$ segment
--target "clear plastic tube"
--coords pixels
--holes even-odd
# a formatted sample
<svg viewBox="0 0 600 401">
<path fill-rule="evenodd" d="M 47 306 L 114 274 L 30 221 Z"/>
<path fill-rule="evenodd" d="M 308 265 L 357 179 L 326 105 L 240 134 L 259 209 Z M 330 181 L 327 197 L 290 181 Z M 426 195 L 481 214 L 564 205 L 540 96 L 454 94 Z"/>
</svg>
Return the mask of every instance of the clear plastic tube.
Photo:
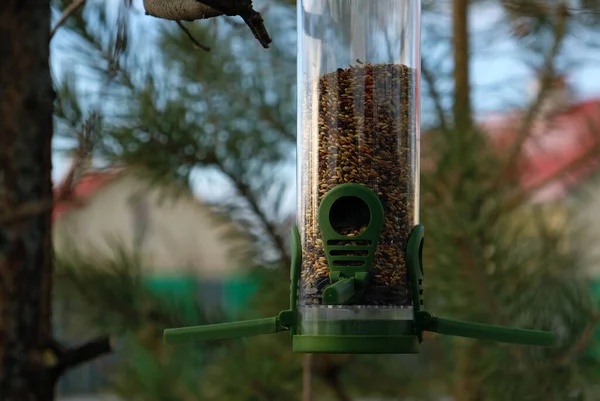
<svg viewBox="0 0 600 401">
<path fill-rule="evenodd" d="M 363 311 L 370 309 L 369 315 L 386 316 L 393 320 L 410 309 L 411 301 L 406 273 L 405 253 L 408 237 L 419 220 L 419 131 L 420 99 L 419 95 L 420 57 L 420 0 L 298 0 L 298 41 L 298 220 L 302 249 L 302 262 L 298 304 L 301 316 L 300 332 L 312 326 L 308 321 L 317 316 L 332 318 L 333 309 Z M 361 184 L 374 192 L 383 206 L 383 225 L 369 273 L 371 278 L 360 298 L 350 306 L 325 306 L 323 300 L 323 290 L 332 282 L 318 219 L 319 207 L 324 196 L 335 187 L 345 183 Z M 334 227 L 338 234 L 354 236 L 366 227 L 360 224 L 360 206 L 349 204 L 345 214 L 351 213 L 356 226 Z"/>
</svg>

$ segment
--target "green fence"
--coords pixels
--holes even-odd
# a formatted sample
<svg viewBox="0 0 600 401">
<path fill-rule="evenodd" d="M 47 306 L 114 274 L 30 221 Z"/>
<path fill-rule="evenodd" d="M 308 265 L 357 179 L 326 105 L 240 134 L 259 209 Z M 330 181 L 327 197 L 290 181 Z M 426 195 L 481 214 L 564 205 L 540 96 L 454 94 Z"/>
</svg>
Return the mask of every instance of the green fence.
<svg viewBox="0 0 600 401">
<path fill-rule="evenodd" d="M 153 292 L 163 298 L 164 302 L 172 307 L 183 309 L 184 316 L 191 318 L 196 309 L 194 305 L 199 304 L 205 312 L 213 310 L 223 312 L 226 318 L 235 318 L 245 304 L 250 299 L 257 289 L 256 279 L 251 276 L 230 277 L 214 280 L 203 280 L 193 276 L 179 276 L 173 277 L 161 276 L 146 278 L 146 283 Z"/>
</svg>

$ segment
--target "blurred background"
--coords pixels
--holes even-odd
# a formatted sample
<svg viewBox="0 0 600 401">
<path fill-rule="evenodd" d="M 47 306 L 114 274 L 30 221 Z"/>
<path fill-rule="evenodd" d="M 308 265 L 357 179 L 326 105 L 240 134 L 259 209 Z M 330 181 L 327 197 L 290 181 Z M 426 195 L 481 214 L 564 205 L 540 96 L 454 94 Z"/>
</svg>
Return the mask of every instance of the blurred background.
<svg viewBox="0 0 600 401">
<path fill-rule="evenodd" d="M 288 305 L 289 232 L 296 219 L 296 2 L 292 0 L 254 0 L 274 41 L 270 50 L 263 50 L 239 18 L 224 18 L 184 24 L 195 40 L 211 50 L 200 49 L 176 23 L 145 16 L 142 1 L 54 0 L 54 24 L 68 7 L 77 8 L 55 33 L 51 43 L 53 75 L 58 96 L 55 107 L 53 236 L 56 255 L 54 326 L 56 338 L 73 345 L 90 336 L 109 336 L 115 352 L 66 373 L 57 389 L 59 401 L 330 400 L 334 401 L 417 400 L 491 401 L 502 400 L 600 400 L 600 309 L 600 40 L 600 2 L 585 0 L 447 0 L 423 1 L 421 97 L 422 111 L 421 221 L 426 229 L 424 260 L 427 309 L 439 315 L 472 321 L 556 331 L 557 340 L 554 348 L 524 347 L 429 335 L 420 356 L 294 355 L 288 333 L 168 348 L 162 344 L 163 328 L 271 316 Z"/>
</svg>

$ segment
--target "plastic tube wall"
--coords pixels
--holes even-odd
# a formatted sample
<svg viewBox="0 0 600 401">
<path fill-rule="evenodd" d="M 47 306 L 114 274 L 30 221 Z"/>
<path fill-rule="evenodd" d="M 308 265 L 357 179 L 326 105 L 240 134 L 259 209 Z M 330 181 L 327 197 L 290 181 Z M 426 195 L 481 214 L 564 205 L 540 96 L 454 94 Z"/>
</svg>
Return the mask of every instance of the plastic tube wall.
<svg viewBox="0 0 600 401">
<path fill-rule="evenodd" d="M 409 235 L 419 219 L 419 146 L 420 8 L 420 0 L 298 0 L 298 222 L 303 252 L 298 304 L 302 314 L 330 314 L 331 307 L 323 305 L 323 290 L 331 283 L 324 242 L 318 219 L 319 207 L 324 196 L 337 186 L 347 183 L 361 184 L 374 192 L 383 206 L 383 224 L 369 273 L 369 283 L 360 297 L 349 309 L 410 309 L 411 301 L 406 275 L 405 248 Z M 337 233 L 351 237 L 357 235 L 369 225 L 369 211 L 350 200 L 335 210 L 339 224 L 331 220 L 332 227 Z"/>
</svg>

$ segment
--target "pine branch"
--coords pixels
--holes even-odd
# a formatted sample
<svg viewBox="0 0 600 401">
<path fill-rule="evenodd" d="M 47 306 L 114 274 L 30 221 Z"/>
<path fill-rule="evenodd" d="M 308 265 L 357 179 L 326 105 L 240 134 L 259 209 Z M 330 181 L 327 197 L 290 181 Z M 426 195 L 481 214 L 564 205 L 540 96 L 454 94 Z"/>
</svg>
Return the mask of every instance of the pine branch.
<svg viewBox="0 0 600 401">
<path fill-rule="evenodd" d="M 494 316 L 499 323 L 505 326 L 509 326 L 509 320 L 501 309 L 500 304 L 494 293 L 488 285 L 487 281 L 483 275 L 469 248 L 469 242 L 461 236 L 456 236 L 455 241 L 459 250 L 461 264 L 468 274 L 466 274 L 473 282 L 473 287 L 477 292 L 481 300 L 486 303 L 490 311 L 490 314 Z M 519 362 L 525 362 L 525 356 L 521 349 L 516 346 L 508 345 L 509 349 L 511 353 Z"/>
<path fill-rule="evenodd" d="M 552 13 L 557 7 L 556 3 L 543 0 L 502 0 L 501 3 L 510 20 L 519 20 L 525 18 L 533 19 L 542 18 L 546 19 L 550 18 Z M 584 0 L 579 7 L 568 6 L 567 1 L 563 1 L 558 7 L 563 9 L 569 16 L 588 15 L 596 16 L 600 15 L 600 4 L 594 1 L 588 2 Z"/>
<path fill-rule="evenodd" d="M 554 30 L 554 44 L 546 55 L 543 70 L 543 74 L 541 79 L 540 88 L 535 100 L 527 110 L 523 124 L 516 138 L 514 143 L 509 152 L 505 166 L 509 171 L 514 165 L 516 160 L 521 153 L 524 144 L 530 134 L 532 126 L 538 111 L 542 104 L 548 91 L 550 90 L 554 69 L 554 62 L 562 46 L 566 33 L 567 12 L 562 12 Z"/>
<path fill-rule="evenodd" d="M 470 251 L 468 242 L 461 236 L 457 236 L 455 240 L 457 244 L 460 254 L 461 265 L 464 267 L 467 272 L 467 276 L 471 278 L 474 283 L 474 287 L 478 293 L 480 297 L 488 306 L 492 315 L 496 317 L 501 317 L 504 315 L 501 311 L 500 304 L 487 284 L 478 267 L 480 264 L 475 261 Z M 505 321 L 506 319 L 502 318 L 501 320 Z"/>
<path fill-rule="evenodd" d="M 52 28 L 50 34 L 50 40 L 51 40 L 59 28 L 65 23 L 67 19 L 84 5 L 86 0 L 75 0 L 67 6 L 63 12 L 59 19 L 56 23 Z"/>
<path fill-rule="evenodd" d="M 235 174 L 229 171 L 220 161 L 216 160 L 214 165 L 225 175 L 226 175 L 233 184 L 238 194 L 244 198 L 252 211 L 259 220 L 264 229 L 280 256 L 280 260 L 285 264 L 291 259 L 286 246 L 284 238 L 279 234 L 275 226 L 260 206 L 257 198 L 252 189 Z"/>
<path fill-rule="evenodd" d="M 102 336 L 87 342 L 77 347 L 64 350 L 55 340 L 54 350 L 58 359 L 57 365 L 53 368 L 59 376 L 66 371 L 74 368 L 79 365 L 89 362 L 98 358 L 99 357 L 112 352 L 113 348 L 111 342 L 110 337 L 106 336 Z"/>
<path fill-rule="evenodd" d="M 588 326 L 577 341 L 575 342 L 561 359 L 560 361 L 560 365 L 565 365 L 571 362 L 574 356 L 578 353 L 586 349 L 588 345 L 592 339 L 594 334 L 596 330 L 600 324 L 600 313 L 593 314 L 593 316 Z"/>
<path fill-rule="evenodd" d="M 597 145 L 593 146 L 576 159 L 572 161 L 555 174 L 545 179 L 526 189 L 519 190 L 519 192 L 511 197 L 506 201 L 504 202 L 502 207 L 504 212 L 511 210 L 519 205 L 533 193 L 545 187 L 551 183 L 589 163 L 590 161 L 599 159 L 600 149 L 600 140 Z"/>
<path fill-rule="evenodd" d="M 297 139 L 296 135 L 288 130 L 284 122 L 280 119 L 273 117 L 273 107 L 261 107 L 260 114 L 261 119 L 269 124 L 275 129 L 282 134 L 283 137 L 291 142 L 295 143 Z"/>
<path fill-rule="evenodd" d="M 80 178 L 87 170 L 90 166 L 92 161 L 92 153 L 94 149 L 95 142 L 95 137 L 97 133 L 100 117 L 98 113 L 92 112 L 83 123 L 82 127 L 77 134 L 77 142 L 72 151 L 74 155 L 73 161 L 59 189 L 58 197 L 55 203 L 74 199 L 73 189 L 77 184 Z"/>
<path fill-rule="evenodd" d="M 448 132 L 448 127 L 440 93 L 438 90 L 433 73 L 429 69 L 427 63 L 423 60 L 421 60 L 421 72 L 423 77 L 427 83 L 430 95 L 434 104 L 436 111 L 442 130 Z"/>
<path fill-rule="evenodd" d="M 195 46 L 207 52 L 211 50 L 211 48 L 205 45 L 200 44 L 194 37 L 188 29 L 183 25 L 182 21 L 178 20 L 176 22 L 177 24 L 190 40 Z"/>
</svg>

